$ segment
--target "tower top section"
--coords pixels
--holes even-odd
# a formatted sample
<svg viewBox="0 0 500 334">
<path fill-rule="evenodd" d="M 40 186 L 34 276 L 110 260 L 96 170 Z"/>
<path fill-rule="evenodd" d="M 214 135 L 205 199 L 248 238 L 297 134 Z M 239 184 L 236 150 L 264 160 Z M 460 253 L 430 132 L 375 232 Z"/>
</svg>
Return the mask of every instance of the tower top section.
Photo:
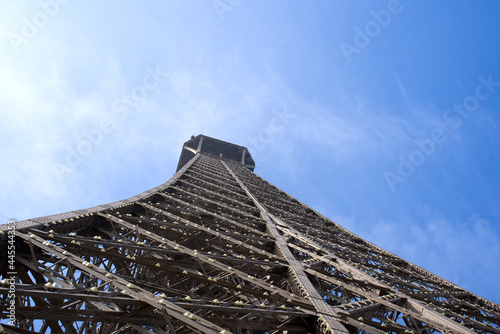
<svg viewBox="0 0 500 334">
<path fill-rule="evenodd" d="M 177 168 L 177 172 L 198 153 L 209 154 L 207 155 L 215 156 L 219 158 L 229 160 L 240 163 L 251 171 L 254 171 L 255 163 L 247 148 L 203 135 L 192 136 L 190 140 L 184 143 L 183 147 Z"/>
</svg>

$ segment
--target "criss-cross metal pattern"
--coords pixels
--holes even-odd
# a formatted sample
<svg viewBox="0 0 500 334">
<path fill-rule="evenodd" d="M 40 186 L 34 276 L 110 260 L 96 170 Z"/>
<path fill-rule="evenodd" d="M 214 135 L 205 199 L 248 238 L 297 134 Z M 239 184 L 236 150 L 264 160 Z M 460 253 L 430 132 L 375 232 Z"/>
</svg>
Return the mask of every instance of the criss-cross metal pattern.
<svg viewBox="0 0 500 334">
<path fill-rule="evenodd" d="M 16 321 L 14 325 L 2 324 L 6 333 L 413 333 L 500 333 L 500 306 L 463 289 L 360 238 L 288 195 L 238 163 L 210 154 L 198 153 L 165 184 L 128 200 L 66 214 L 19 222 L 16 228 L 16 274 L 15 291 Z M 3 318 L 8 314 L 10 284 L 6 257 L 2 257 L 0 299 Z M 1 247 L 7 248 L 5 226 Z"/>
</svg>

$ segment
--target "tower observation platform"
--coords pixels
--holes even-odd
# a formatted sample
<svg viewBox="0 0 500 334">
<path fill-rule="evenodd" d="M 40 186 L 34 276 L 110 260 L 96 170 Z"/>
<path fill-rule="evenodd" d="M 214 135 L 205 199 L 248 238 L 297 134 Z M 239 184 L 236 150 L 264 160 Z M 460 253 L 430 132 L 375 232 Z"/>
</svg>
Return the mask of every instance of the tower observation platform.
<svg viewBox="0 0 500 334">
<path fill-rule="evenodd" d="M 226 142 L 217 139 L 202 135 L 192 136 L 191 139 L 184 144 L 182 150 L 177 169 L 177 172 L 179 170 L 187 163 L 198 153 L 202 153 L 213 156 L 222 160 L 230 160 L 234 162 L 239 162 L 251 171 L 254 171 L 255 163 L 247 148 Z"/>
<path fill-rule="evenodd" d="M 0 333 L 32 333 L 181 333 L 240 334 L 263 333 L 377 333 L 500 333 L 500 306 L 460 287 L 364 240 L 271 184 L 254 173 L 255 164 L 247 148 L 199 134 L 189 140 L 183 146 L 176 173 L 163 184 L 130 198 L 90 208 L 0 225 Z"/>
</svg>

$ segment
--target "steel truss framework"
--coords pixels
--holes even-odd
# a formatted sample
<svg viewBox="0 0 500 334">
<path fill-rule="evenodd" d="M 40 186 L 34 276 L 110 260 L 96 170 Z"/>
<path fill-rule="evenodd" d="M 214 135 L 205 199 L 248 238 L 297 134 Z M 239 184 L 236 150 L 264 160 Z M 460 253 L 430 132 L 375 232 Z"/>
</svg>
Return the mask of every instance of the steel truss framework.
<svg viewBox="0 0 500 334">
<path fill-rule="evenodd" d="M 353 333 L 500 333 L 500 306 L 471 293 L 358 237 L 280 190 L 238 163 L 218 156 L 199 152 L 163 185 L 130 199 L 105 206 L 21 222 L 16 225 L 15 289 L 16 323 L 2 325 L 6 333 Z M 4 254 L 1 260 L 0 307 L 4 318 L 8 315 L 10 279 L 7 258 Z M 6 255 L 7 234 L 3 225 L 2 246 Z"/>
</svg>

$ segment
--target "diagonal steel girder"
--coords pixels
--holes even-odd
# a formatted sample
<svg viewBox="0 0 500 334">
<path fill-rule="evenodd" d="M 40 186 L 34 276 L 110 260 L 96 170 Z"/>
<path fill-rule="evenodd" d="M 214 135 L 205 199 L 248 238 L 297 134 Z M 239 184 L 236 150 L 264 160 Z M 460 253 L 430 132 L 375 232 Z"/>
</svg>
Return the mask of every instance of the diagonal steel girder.
<svg viewBox="0 0 500 334">
<path fill-rule="evenodd" d="M 322 255 L 315 254 L 304 249 L 300 251 L 307 253 L 318 260 L 334 267 L 342 272 L 359 280 L 382 288 L 391 292 L 399 297 L 398 299 L 404 299 L 409 307 L 407 308 L 402 308 L 380 297 L 349 285 L 342 283 L 343 287 L 365 298 L 374 300 L 391 309 L 402 312 L 418 320 L 431 325 L 435 328 L 443 332 L 452 331 L 455 333 L 469 334 L 474 332 L 447 317 L 442 315 L 404 293 L 376 279 L 359 269 L 336 257 L 332 254 Z M 304 269 L 302 262 L 295 259 L 289 249 L 288 244 L 278 230 L 282 230 L 284 234 L 289 234 L 307 244 L 312 248 L 320 251 L 324 251 L 322 247 L 306 236 L 293 228 L 271 213 L 263 206 L 227 164 L 223 160 L 222 163 L 228 171 L 252 199 L 261 212 L 262 215 L 268 224 L 269 229 L 275 237 L 282 252 L 293 269 L 299 282 L 311 297 L 311 293 L 316 296 L 310 299 L 317 309 L 322 310 L 327 309 L 327 312 L 321 312 L 331 316 L 333 320 L 344 328 L 342 324 L 337 320 L 342 315 L 347 315 L 348 313 L 340 311 L 338 307 L 334 308 L 327 305 L 307 277 L 306 272 L 313 276 L 319 277 L 331 283 L 337 284 L 341 282 L 331 277 L 317 272 L 310 268 Z M 362 323 L 355 319 L 349 319 L 350 323 L 360 327 L 366 327 L 366 324 Z M 377 332 L 376 328 L 371 327 L 370 331 Z"/>
<path fill-rule="evenodd" d="M 297 282 L 304 290 L 307 299 L 311 300 L 316 310 L 320 316 L 320 321 L 326 323 L 326 327 L 335 333 L 344 334 L 349 334 L 349 332 L 341 322 L 337 320 L 338 316 L 337 311 L 327 305 L 308 278 L 302 267 L 302 263 L 295 258 L 287 246 L 285 239 L 278 231 L 276 227 L 276 223 L 271 219 L 266 209 L 260 203 L 233 171 L 223 160 L 221 162 L 227 170 L 251 199 L 261 212 L 262 218 L 266 221 L 268 228 L 274 237 L 282 253 L 289 264 L 292 272 L 297 280 Z"/>
<path fill-rule="evenodd" d="M 136 225 L 129 223 L 124 220 L 109 214 L 100 214 L 105 218 L 110 220 L 118 224 L 137 231 L 147 238 L 160 244 L 166 245 L 173 249 L 177 250 L 201 262 L 217 268 L 227 274 L 236 276 L 245 281 L 261 288 L 266 291 L 270 291 L 274 294 L 278 295 L 285 299 L 289 299 L 295 303 L 304 307 L 310 306 L 310 303 L 306 300 L 298 296 L 293 296 L 288 292 L 277 287 L 252 275 L 246 273 L 231 266 L 225 264 L 207 255 L 201 253 L 196 250 L 191 249 L 167 238 L 159 236 Z"/>
<path fill-rule="evenodd" d="M 455 333 L 466 333 L 470 334 L 474 332 L 445 317 L 407 295 L 382 282 L 380 282 L 361 270 L 330 254 L 324 256 L 313 253 L 301 247 L 300 251 L 306 253 L 320 261 L 334 267 L 338 270 L 350 275 L 361 281 L 370 283 L 376 286 L 380 286 L 385 289 L 390 291 L 398 296 L 405 299 L 411 306 L 409 309 L 404 309 L 372 293 L 367 292 L 347 284 L 309 268 L 304 270 L 308 273 L 331 283 L 342 286 L 365 298 L 374 300 L 390 308 L 410 315 L 414 318 L 430 324 L 434 327 L 443 331 L 451 330 Z M 285 232 L 306 243 L 313 248 L 321 251 L 321 247 L 304 235 L 286 224 L 273 215 L 270 215 L 274 220 L 280 223 L 276 226 Z M 294 245 L 289 246 L 300 248 Z"/>
<path fill-rule="evenodd" d="M 165 311 L 167 315 L 173 317 L 190 326 L 205 333 L 216 334 L 224 331 L 224 329 L 202 318 L 194 316 L 192 313 L 138 286 L 131 283 L 120 277 L 115 275 L 111 275 L 106 271 L 59 247 L 36 235 L 18 231 L 16 235 L 27 242 L 66 261 L 75 267 L 88 274 L 107 282 L 123 292 L 121 293 L 132 298 L 146 303 L 156 308 L 156 309 Z"/>
</svg>

